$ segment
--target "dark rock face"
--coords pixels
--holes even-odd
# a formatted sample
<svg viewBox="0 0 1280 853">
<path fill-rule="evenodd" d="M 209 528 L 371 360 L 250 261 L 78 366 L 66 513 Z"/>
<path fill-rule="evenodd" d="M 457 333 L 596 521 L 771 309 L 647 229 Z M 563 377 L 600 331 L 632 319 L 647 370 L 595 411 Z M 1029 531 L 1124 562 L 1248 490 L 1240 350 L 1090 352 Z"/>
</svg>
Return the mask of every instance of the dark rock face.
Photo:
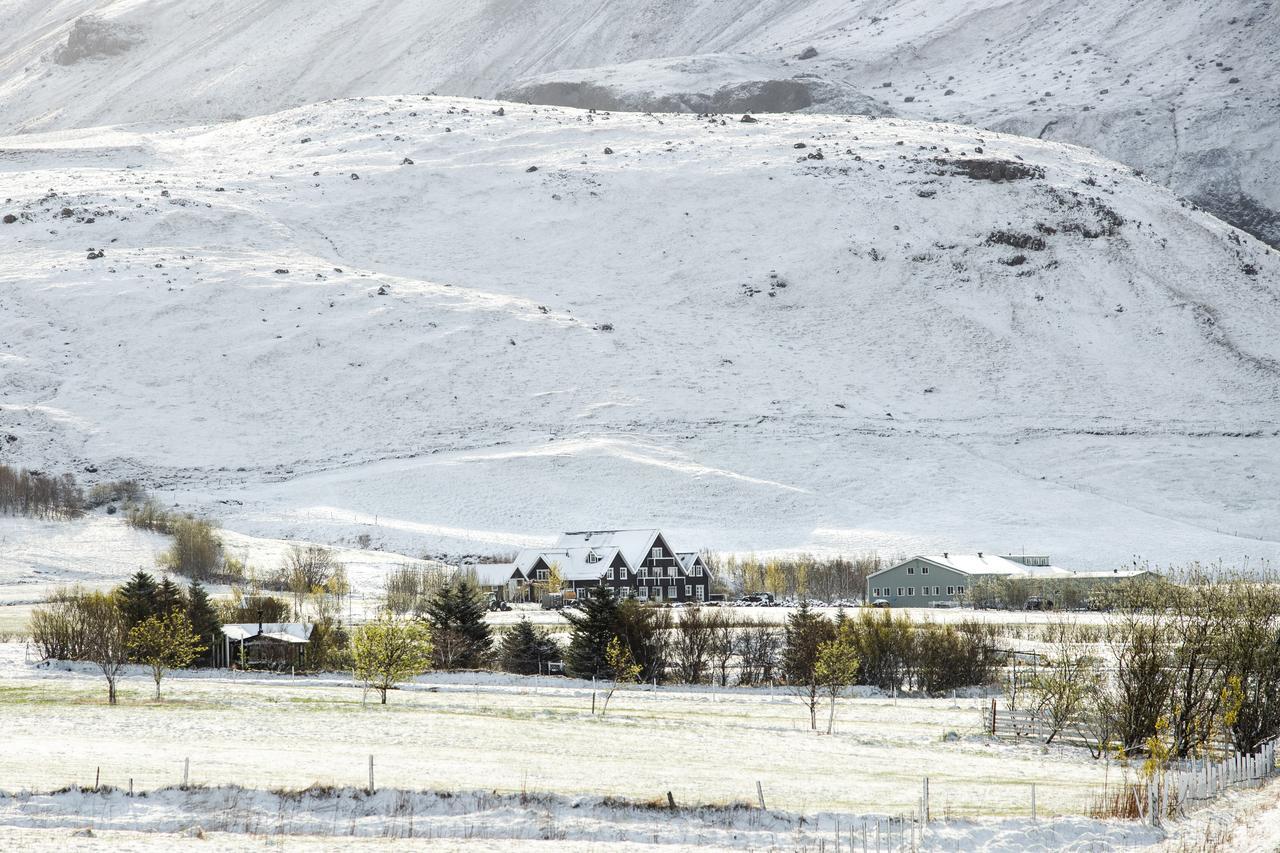
<svg viewBox="0 0 1280 853">
<path fill-rule="evenodd" d="M 1014 161 L 990 158 L 974 159 L 951 159 L 939 158 L 934 161 L 947 168 L 950 174 L 960 174 L 975 180 L 984 180 L 994 182 L 1001 182 L 1028 179 L 1039 179 L 1045 177 L 1043 168 Z"/>
<path fill-rule="evenodd" d="M 67 42 L 54 53 L 54 61 L 60 65 L 69 66 L 85 60 L 108 57 L 123 53 L 132 47 L 140 40 L 135 28 L 103 20 L 95 15 L 86 15 L 76 20 L 68 36 Z"/>
</svg>

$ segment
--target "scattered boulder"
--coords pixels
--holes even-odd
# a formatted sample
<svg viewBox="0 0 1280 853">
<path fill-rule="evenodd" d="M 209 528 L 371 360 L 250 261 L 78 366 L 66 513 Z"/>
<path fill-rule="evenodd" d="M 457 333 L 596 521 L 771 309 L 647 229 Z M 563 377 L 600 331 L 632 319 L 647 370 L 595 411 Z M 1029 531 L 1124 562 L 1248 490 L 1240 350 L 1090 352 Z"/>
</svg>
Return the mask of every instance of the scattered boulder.
<svg viewBox="0 0 1280 853">
<path fill-rule="evenodd" d="M 12 224 L 18 221 L 17 217 L 13 214 L 6 214 L 3 218 L 3 224 Z"/>
<path fill-rule="evenodd" d="M 410 158 L 406 157 L 402 159 L 401 165 L 414 165 L 414 161 Z"/>
<path fill-rule="evenodd" d="M 535 164 L 534 166 L 530 166 L 526 169 L 526 173 L 538 172 L 538 168 Z"/>
<path fill-rule="evenodd" d="M 289 270 L 285 268 L 278 268 L 274 270 L 274 274 L 281 275 L 289 274 Z"/>
<path fill-rule="evenodd" d="M 605 147 L 603 151 L 604 155 L 611 155 L 614 153 L 613 149 L 609 147 Z"/>
<path fill-rule="evenodd" d="M 741 117 L 740 122 L 743 123 L 757 123 L 758 120 L 749 114 L 746 114 Z"/>
<path fill-rule="evenodd" d="M 499 116 L 505 116 L 505 108 L 500 106 L 497 110 L 493 111 L 493 114 Z"/>
<path fill-rule="evenodd" d="M 813 46 L 807 46 L 796 58 L 799 60 L 809 60 L 818 56 L 818 50 Z"/>
</svg>

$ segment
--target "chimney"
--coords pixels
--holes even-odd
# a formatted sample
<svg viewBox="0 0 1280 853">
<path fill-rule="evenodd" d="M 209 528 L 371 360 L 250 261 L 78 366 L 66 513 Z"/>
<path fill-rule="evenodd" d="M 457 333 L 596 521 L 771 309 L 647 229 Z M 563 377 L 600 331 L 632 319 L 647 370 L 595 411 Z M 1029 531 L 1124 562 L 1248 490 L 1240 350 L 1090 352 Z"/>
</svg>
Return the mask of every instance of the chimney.
<svg viewBox="0 0 1280 853">
<path fill-rule="evenodd" d="M 945 552 L 943 553 L 944 559 L 949 559 L 949 554 L 948 552 Z"/>
<path fill-rule="evenodd" d="M 977 555 L 979 559 L 982 559 L 983 557 L 983 552 L 978 552 Z"/>
<path fill-rule="evenodd" d="M 263 612 L 260 607 L 257 612 L 258 620 L 258 635 L 263 635 L 263 627 L 262 616 Z"/>
</svg>

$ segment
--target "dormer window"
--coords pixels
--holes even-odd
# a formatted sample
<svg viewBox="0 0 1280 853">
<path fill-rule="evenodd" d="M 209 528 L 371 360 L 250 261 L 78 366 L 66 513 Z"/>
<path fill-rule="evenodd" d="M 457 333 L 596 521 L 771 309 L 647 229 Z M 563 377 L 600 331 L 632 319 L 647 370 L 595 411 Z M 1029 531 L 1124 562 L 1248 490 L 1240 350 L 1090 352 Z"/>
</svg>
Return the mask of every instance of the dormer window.
<svg viewBox="0 0 1280 853">
<path fill-rule="evenodd" d="M 586 558 L 586 562 L 590 564 L 598 562 L 601 558 L 594 552 L 590 552 Z"/>
</svg>

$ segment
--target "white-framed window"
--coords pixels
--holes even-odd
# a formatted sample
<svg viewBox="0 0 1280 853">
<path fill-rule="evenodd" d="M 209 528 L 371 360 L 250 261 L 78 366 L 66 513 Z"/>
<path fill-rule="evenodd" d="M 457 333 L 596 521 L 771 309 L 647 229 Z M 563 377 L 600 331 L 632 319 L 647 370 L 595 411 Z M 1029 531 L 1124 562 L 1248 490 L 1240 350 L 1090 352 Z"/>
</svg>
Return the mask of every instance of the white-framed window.
<svg viewBox="0 0 1280 853">
<path fill-rule="evenodd" d="M 690 586 L 686 584 L 683 589 L 683 596 L 686 598 L 691 597 Z"/>
<path fill-rule="evenodd" d="M 699 564 L 695 564 L 693 568 L 693 575 L 696 577 L 703 577 L 703 567 Z"/>
<path fill-rule="evenodd" d="M 956 591 L 957 589 L 957 594 L 964 594 L 966 589 L 964 586 L 957 586 Z"/>
<path fill-rule="evenodd" d="M 661 559 L 663 556 L 663 552 L 661 547 L 653 547 L 651 550 L 651 558 L 655 560 Z"/>
<path fill-rule="evenodd" d="M 904 588 L 900 586 L 897 589 L 897 595 L 901 597 L 904 593 Z"/>
<path fill-rule="evenodd" d="M 913 575 L 914 573 L 914 566 L 908 566 L 907 571 L 908 575 Z"/>
<path fill-rule="evenodd" d="M 950 585 L 947 588 L 947 594 L 950 595 L 954 595 L 955 591 L 954 586 Z"/>
<path fill-rule="evenodd" d="M 547 580 L 549 577 L 549 573 L 547 569 L 538 569 L 536 573 L 537 580 Z"/>
<path fill-rule="evenodd" d="M 914 596 L 915 594 L 915 588 L 911 586 L 907 587 L 907 595 L 910 596 Z"/>
<path fill-rule="evenodd" d="M 698 585 L 694 587 L 695 591 L 695 596 L 698 601 L 705 601 L 705 589 L 703 585 Z"/>
<path fill-rule="evenodd" d="M 924 574 L 928 574 L 930 569 L 926 566 L 922 566 L 921 569 L 921 573 Z"/>
<path fill-rule="evenodd" d="M 935 585 L 933 589 L 934 595 L 939 595 L 940 593 L 940 586 Z"/>
<path fill-rule="evenodd" d="M 648 571 L 646 567 L 641 566 L 637 572 L 637 578 L 648 578 Z"/>
<path fill-rule="evenodd" d="M 615 574 L 615 570 L 611 567 L 608 571 L 607 576 L 608 580 L 612 581 L 616 580 Z"/>
<path fill-rule="evenodd" d="M 586 563 L 595 563 L 599 561 L 601 557 L 594 552 L 590 552 L 586 558 Z"/>
<path fill-rule="evenodd" d="M 648 600 L 648 588 L 643 586 L 638 588 L 638 598 L 643 599 Z"/>
</svg>

